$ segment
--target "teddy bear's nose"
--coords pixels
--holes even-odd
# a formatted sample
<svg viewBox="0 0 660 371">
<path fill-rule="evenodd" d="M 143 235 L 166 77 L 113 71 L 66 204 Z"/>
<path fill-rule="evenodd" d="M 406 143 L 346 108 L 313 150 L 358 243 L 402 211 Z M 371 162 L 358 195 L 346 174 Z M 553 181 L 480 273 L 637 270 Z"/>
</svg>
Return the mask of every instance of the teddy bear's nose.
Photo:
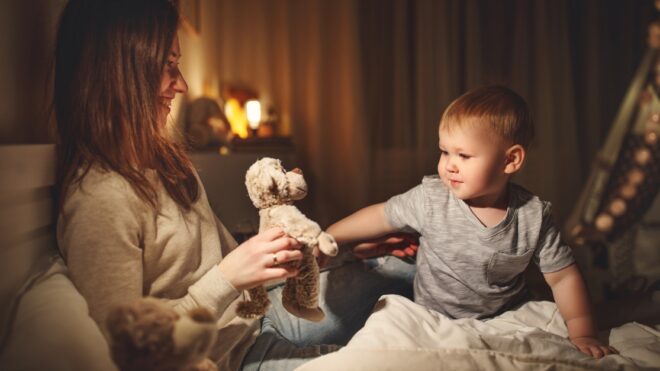
<svg viewBox="0 0 660 371">
<path fill-rule="evenodd" d="M 302 170 L 299 168 L 295 168 L 291 170 L 294 173 L 301 175 L 303 174 Z"/>
</svg>

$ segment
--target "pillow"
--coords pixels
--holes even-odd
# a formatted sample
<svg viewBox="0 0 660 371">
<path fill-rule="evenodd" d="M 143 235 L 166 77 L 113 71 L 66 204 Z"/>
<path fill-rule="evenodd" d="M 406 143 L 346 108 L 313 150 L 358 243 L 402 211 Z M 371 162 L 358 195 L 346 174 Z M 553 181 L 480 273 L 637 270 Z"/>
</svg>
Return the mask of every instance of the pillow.
<svg viewBox="0 0 660 371">
<path fill-rule="evenodd" d="M 113 370 L 117 370 L 111 358 L 109 348 L 99 328 L 89 315 L 87 304 L 67 276 L 67 270 L 61 258 L 56 257 L 43 275 L 37 278 L 18 301 L 9 332 L 0 354 L 0 369 L 9 370 Z"/>
</svg>

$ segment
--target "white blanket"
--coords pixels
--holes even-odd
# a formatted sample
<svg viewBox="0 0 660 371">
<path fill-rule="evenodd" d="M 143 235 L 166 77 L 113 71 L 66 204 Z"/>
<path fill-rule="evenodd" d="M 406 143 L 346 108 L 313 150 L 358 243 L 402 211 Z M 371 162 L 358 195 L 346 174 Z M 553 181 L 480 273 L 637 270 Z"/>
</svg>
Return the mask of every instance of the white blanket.
<svg viewBox="0 0 660 371">
<path fill-rule="evenodd" d="M 567 331 L 554 303 L 548 302 L 530 302 L 514 311 L 507 312 L 493 319 L 485 321 L 470 319 L 453 320 L 416 304 L 401 296 L 387 295 L 381 298 L 364 327 L 353 338 L 347 346 L 338 351 L 316 359 L 302 366 L 298 370 L 478 370 L 529 370 L 660 369 L 660 327 L 653 328 L 636 323 L 630 323 L 612 330 L 609 334 L 609 343 L 620 351 L 620 355 L 612 355 L 596 360 L 580 352 L 566 339 Z"/>
</svg>

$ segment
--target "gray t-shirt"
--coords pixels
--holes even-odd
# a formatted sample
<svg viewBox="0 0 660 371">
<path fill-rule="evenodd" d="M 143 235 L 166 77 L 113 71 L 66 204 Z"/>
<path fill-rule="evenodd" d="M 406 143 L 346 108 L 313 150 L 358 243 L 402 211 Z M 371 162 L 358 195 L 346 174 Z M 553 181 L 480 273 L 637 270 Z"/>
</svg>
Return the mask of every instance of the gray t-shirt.
<svg viewBox="0 0 660 371">
<path fill-rule="evenodd" d="M 420 246 L 417 256 L 417 272 L 414 283 L 415 302 L 454 318 L 487 318 L 509 309 L 520 302 L 526 294 L 523 272 L 532 258 L 543 273 L 555 272 L 575 262 L 571 250 L 560 238 L 560 234 L 552 220 L 550 203 L 543 201 L 520 186 L 510 183 L 509 188 L 509 205 L 506 216 L 498 225 L 489 228 L 485 227 L 472 212 L 465 202 L 455 197 L 437 175 L 424 177 L 421 184 L 402 194 L 393 197 L 386 202 L 385 210 L 389 223 L 395 228 L 420 232 Z"/>
</svg>

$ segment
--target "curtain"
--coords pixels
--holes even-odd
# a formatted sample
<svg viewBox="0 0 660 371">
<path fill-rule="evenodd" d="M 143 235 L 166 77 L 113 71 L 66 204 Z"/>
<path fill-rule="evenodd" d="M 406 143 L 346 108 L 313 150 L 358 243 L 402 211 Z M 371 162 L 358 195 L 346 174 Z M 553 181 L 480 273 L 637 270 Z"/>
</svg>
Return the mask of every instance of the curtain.
<svg viewBox="0 0 660 371">
<path fill-rule="evenodd" d="M 207 55 L 211 55 L 206 70 L 211 79 L 207 84 L 219 90 L 223 83 L 249 86 L 259 92 L 261 100 L 278 109 L 283 130 L 292 134 L 298 160 L 297 166 L 302 168 L 312 191 L 299 207 L 324 226 L 366 202 L 368 193 L 368 173 L 366 128 L 363 112 L 360 55 L 357 21 L 356 1 L 294 0 L 272 1 L 252 0 L 203 2 L 203 26 L 211 28 L 202 30 Z"/>
<path fill-rule="evenodd" d="M 451 101 L 469 89 L 485 84 L 497 83 L 510 86 L 527 100 L 535 117 L 536 138 L 530 149 L 526 166 L 513 179 L 553 204 L 556 217 L 560 223 L 568 216 L 586 178 L 594 156 L 605 138 L 620 101 L 646 47 L 644 32 L 654 13 L 652 2 L 520 0 L 484 1 L 433 1 L 362 0 L 359 7 L 363 48 L 363 87 L 370 144 L 369 158 L 371 165 L 370 202 L 381 201 L 418 183 L 423 175 L 435 173 L 438 156 L 437 127 L 442 112 Z"/>
<path fill-rule="evenodd" d="M 368 21 L 366 34 L 380 34 L 377 29 L 385 27 L 384 22 L 394 24 L 393 36 L 376 44 L 376 54 L 391 54 L 392 66 L 381 65 L 382 69 L 368 72 L 372 75 L 365 89 L 387 93 L 369 94 L 368 120 L 375 150 L 371 152 L 377 198 L 400 192 L 420 181 L 422 175 L 435 173 L 438 156 L 438 122 L 445 107 L 454 99 L 469 89 L 488 83 L 500 83 L 510 86 L 527 100 L 535 115 L 537 137 L 530 151 L 527 164 L 516 180 L 547 199 L 552 199 L 560 212 L 567 210 L 577 192 L 566 192 L 579 188 L 579 162 L 575 161 L 577 148 L 574 131 L 576 124 L 572 93 L 570 49 L 566 3 L 554 1 L 431 1 L 400 2 L 394 1 L 365 1 L 361 10 Z M 394 20 L 369 15 L 370 8 L 391 5 Z M 379 186 L 378 180 L 389 176 L 400 181 L 387 181 L 385 186 Z M 391 110 L 384 107 L 391 102 Z M 371 68 L 374 64 L 364 63 Z"/>
<path fill-rule="evenodd" d="M 652 2 L 631 2 L 623 0 L 500 0 L 282 0 L 202 1 L 202 31 L 205 59 L 204 86 L 217 86 L 218 81 L 244 83 L 258 90 L 264 99 L 278 109 L 283 125 L 293 134 L 300 165 L 310 183 L 310 197 L 302 209 L 324 226 L 370 203 L 379 202 L 418 183 L 423 175 L 436 173 L 438 120 L 447 105 L 466 90 L 483 84 L 498 83 L 510 86 L 528 100 L 535 118 L 537 136 L 531 148 L 525 169 L 513 179 L 552 203 L 559 221 L 567 216 L 587 176 L 592 159 L 604 139 L 617 108 L 645 48 L 644 32 L 654 13 Z"/>
</svg>

